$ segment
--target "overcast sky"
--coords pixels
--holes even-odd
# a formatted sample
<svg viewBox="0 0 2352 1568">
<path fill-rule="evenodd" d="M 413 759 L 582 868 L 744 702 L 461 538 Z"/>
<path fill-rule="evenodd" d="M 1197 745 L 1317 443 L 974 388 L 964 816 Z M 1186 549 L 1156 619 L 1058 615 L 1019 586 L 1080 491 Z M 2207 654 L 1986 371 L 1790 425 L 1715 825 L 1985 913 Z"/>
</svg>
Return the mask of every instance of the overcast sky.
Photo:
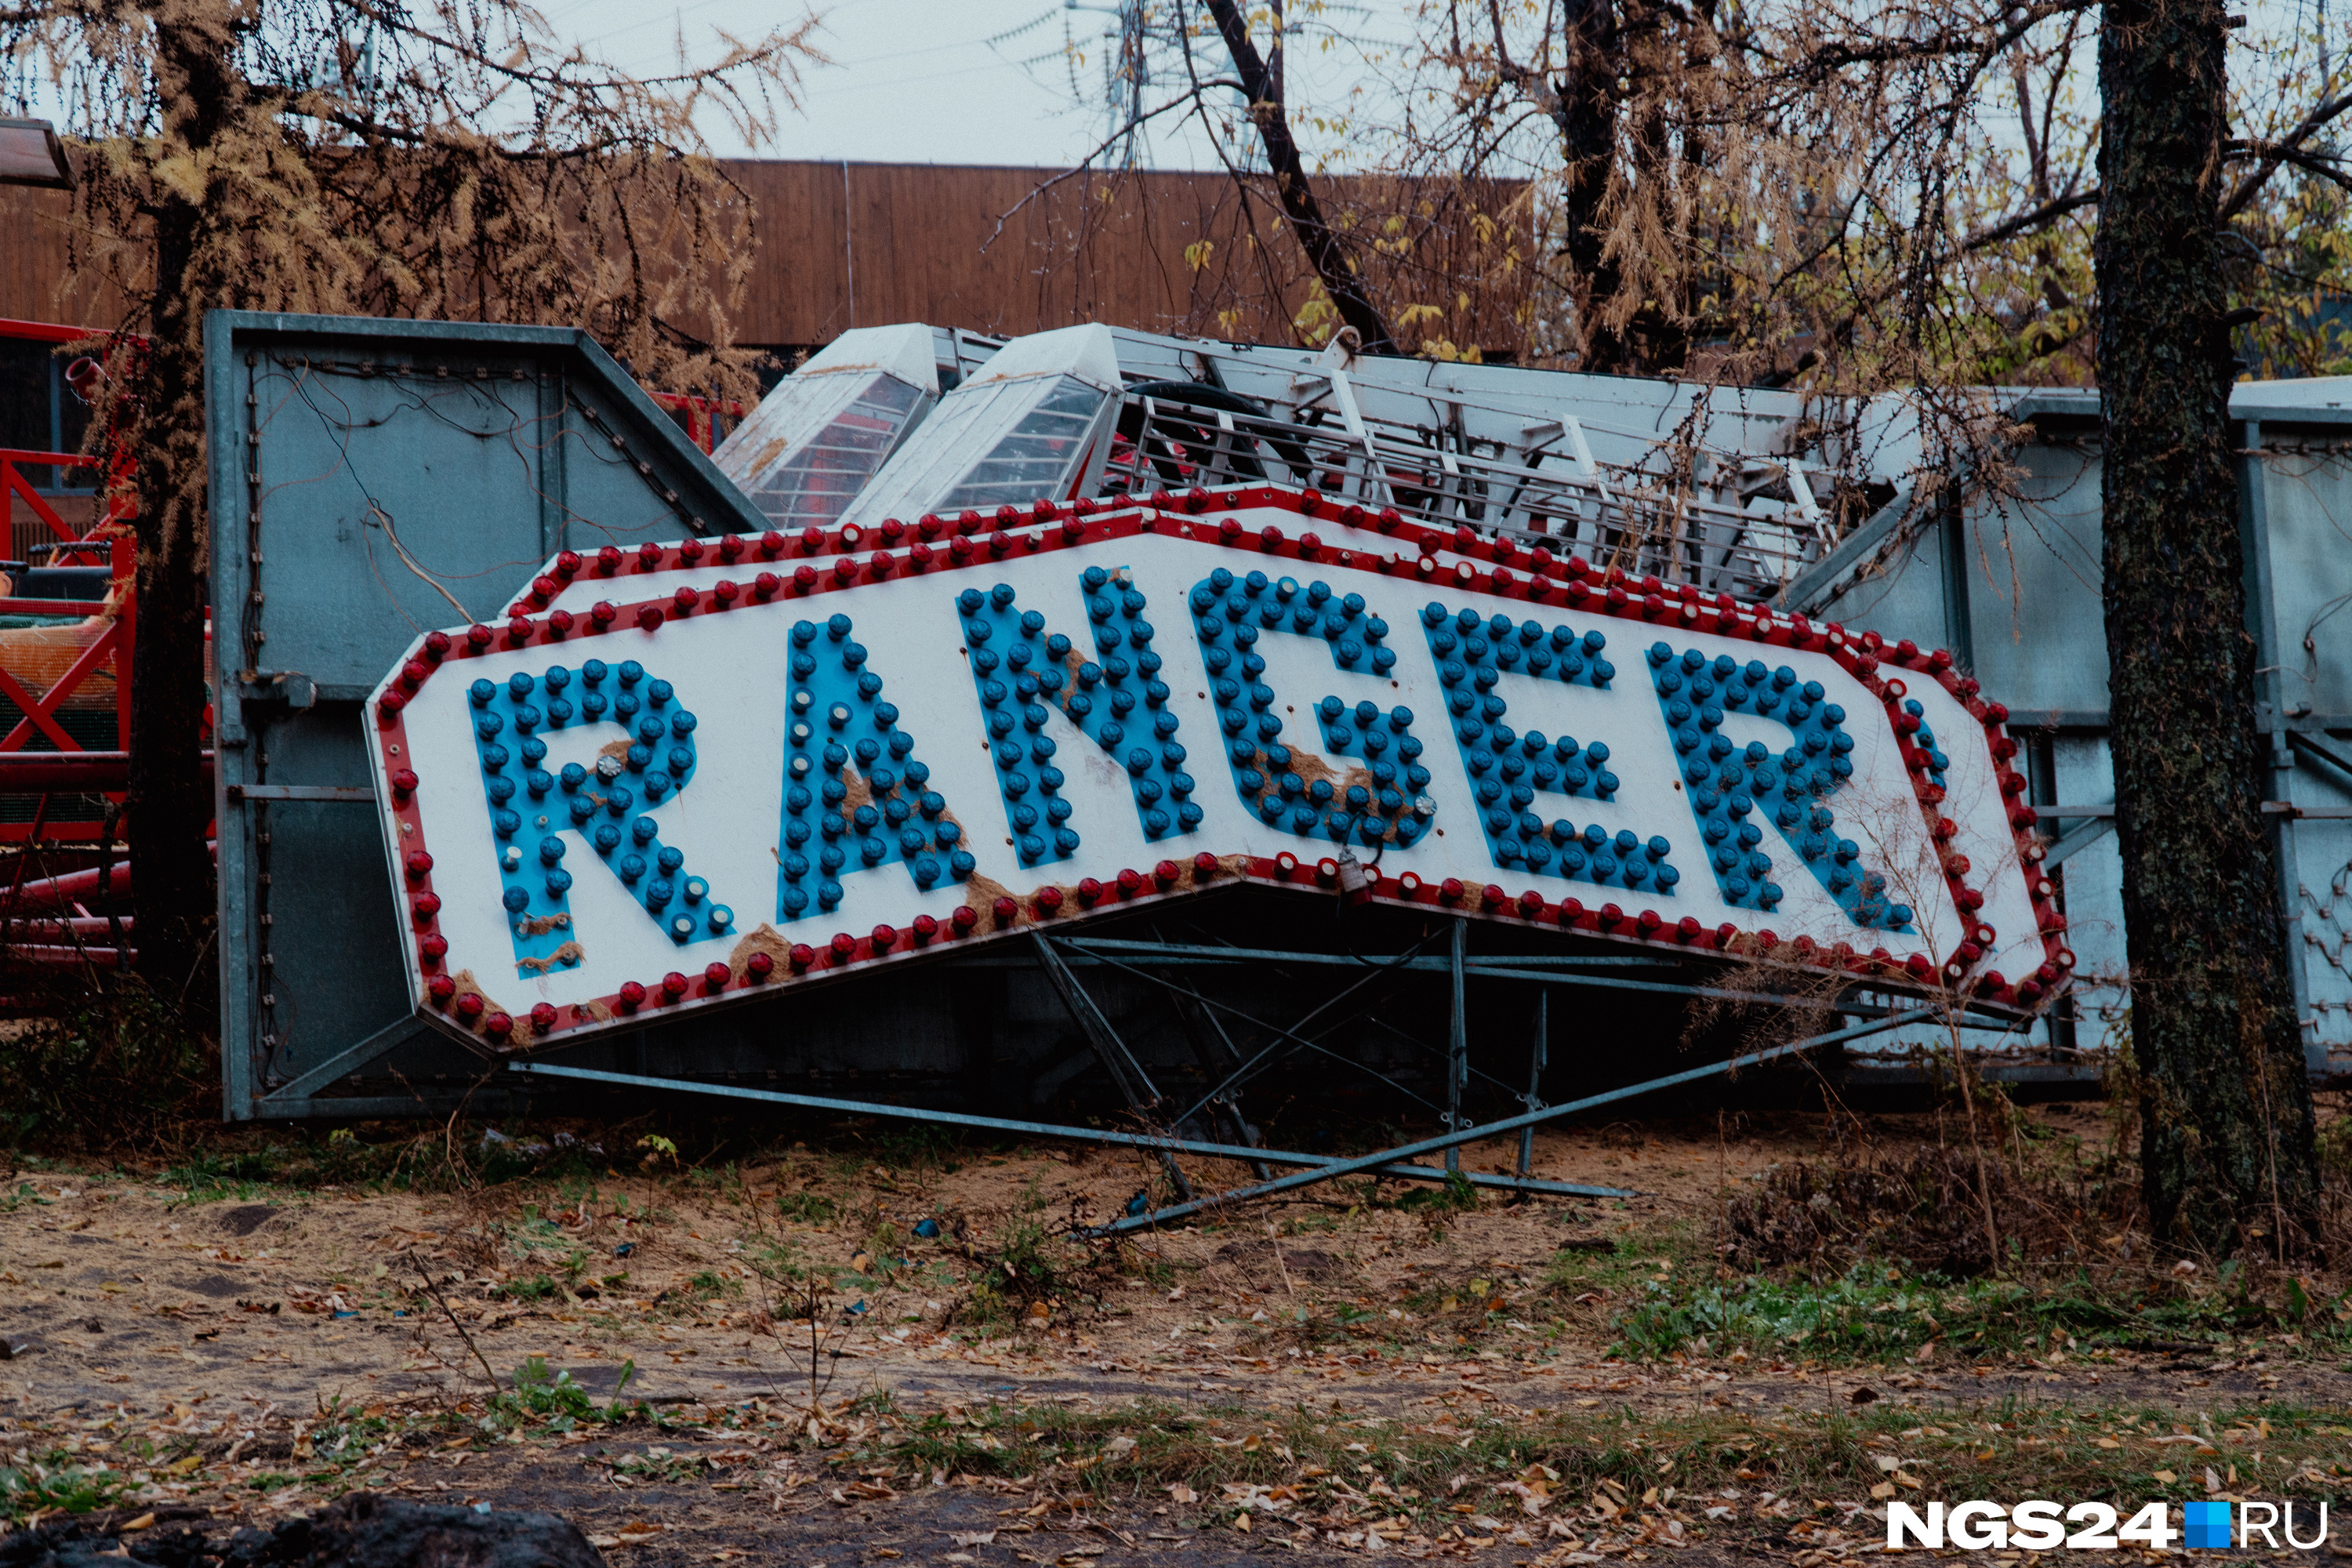
<svg viewBox="0 0 2352 1568">
<path fill-rule="evenodd" d="M 1062 0 L 814 0 L 822 25 L 814 40 L 833 63 L 804 69 L 801 110 L 782 115 L 778 141 L 759 155 L 784 158 L 1067 167 L 1097 146 L 1108 132 L 1102 63 L 1113 0 L 1083 0 L 1084 9 L 1066 10 Z M 551 26 L 634 72 L 650 75 L 673 59 L 681 30 L 690 52 L 706 58 L 713 26 L 722 23 L 740 35 L 794 20 L 813 7 L 806 0 L 543 0 Z M 1346 44 L 1293 50 L 1290 93 L 1297 109 L 1332 102 L 1368 79 L 1367 64 L 1385 66 L 1410 32 L 1412 0 L 1362 0 L 1345 7 Z M 1198 122 L 1171 113 L 1155 121 L 1147 162 L 1161 168 L 1214 168 L 1217 157 Z M 718 153 L 740 155 L 743 145 L 716 124 L 706 128 Z M 1147 89 L 1147 106 L 1165 102 L 1170 91 Z M 1343 153 L 1341 142 L 1325 136 L 1322 153 Z M 1310 116 L 1301 116 L 1302 136 L 1316 138 Z M 1203 74 L 1223 62 L 1212 56 Z"/>
</svg>

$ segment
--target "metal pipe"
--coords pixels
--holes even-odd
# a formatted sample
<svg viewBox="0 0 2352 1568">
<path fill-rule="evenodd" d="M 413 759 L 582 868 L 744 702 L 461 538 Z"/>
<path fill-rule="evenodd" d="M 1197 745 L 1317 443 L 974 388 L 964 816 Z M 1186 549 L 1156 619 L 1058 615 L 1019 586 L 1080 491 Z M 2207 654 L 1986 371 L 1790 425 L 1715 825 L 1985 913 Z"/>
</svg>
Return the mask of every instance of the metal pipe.
<svg viewBox="0 0 2352 1568">
<path fill-rule="evenodd" d="M 0 753 L 0 793 L 32 793 L 47 791 L 95 793 L 123 790 L 128 787 L 129 752 L 121 751 L 40 752 L 21 752 Z M 205 774 L 210 775 L 214 757 L 205 752 L 201 762 Z M 0 606 L 10 603 L 0 599 Z"/>
<path fill-rule="evenodd" d="M 20 911 L 81 903 L 100 893 L 101 870 L 95 868 L 26 881 L 18 891 L 17 906 Z M 132 871 L 130 858 L 113 861 L 104 888 L 109 900 L 130 897 Z M 208 851 L 217 855 L 217 841 L 207 841 Z"/>
<path fill-rule="evenodd" d="M 90 947 L 9 945 L 0 951 L 0 963 L 14 962 L 51 968 L 78 969 L 87 966 L 114 967 L 125 961 L 123 955 L 111 947 Z M 128 963 L 136 963 L 136 950 L 128 954 Z"/>
<path fill-rule="evenodd" d="M 81 916 L 64 918 L 36 918 L 20 920 L 14 925 L 11 934 L 33 941 L 59 938 L 68 932 L 77 937 L 112 937 L 119 922 L 120 930 L 128 933 L 135 931 L 135 917 L 125 915 L 112 919 L 103 916 Z"/>
<path fill-rule="evenodd" d="M 1449 1173 L 1434 1168 L 1388 1163 L 1385 1156 L 1372 1156 L 1371 1163 L 1276 1150 L 1010 1120 L 941 1110 L 858 1101 L 530 1062 L 511 1062 L 507 1070 L 525 1076 L 602 1083 L 628 1088 L 667 1089 L 849 1114 L 876 1116 L 1116 1146 L 1319 1169 L 1343 1164 L 1383 1178 L 1444 1184 Z M 1521 1179 L 1483 1173 L 1461 1173 L 1474 1185 L 1550 1195 L 1626 1197 L 1637 1195 L 1629 1190 L 1582 1184 Z"/>
<path fill-rule="evenodd" d="M 96 868 L 25 882 L 16 893 L 19 909 L 36 909 L 79 903 L 98 893 L 100 872 Z M 128 896 L 131 886 L 131 862 L 126 858 L 113 863 L 108 887 L 109 898 Z"/>
<path fill-rule="evenodd" d="M 1451 970 L 1450 957 L 1411 958 L 1396 961 L 1363 959 L 1349 954 L 1168 943 L 1063 935 L 1056 938 L 1063 945 L 1083 952 L 1126 952 L 1149 956 L 1156 960 L 1184 959 L 1220 962 L 1320 964 L 1436 972 Z M 1486 962 L 1575 969 L 1589 967 L 1683 967 L 1678 961 L 1644 955 L 1496 955 Z"/>
<path fill-rule="evenodd" d="M 1549 987 L 1538 990 L 1536 1005 L 1528 1086 L 1522 1101 L 1529 1111 L 1540 1109 L 1539 1094 L 1542 1072 L 1548 1064 L 1548 1006 L 1549 993 Z M 1524 1176 L 1531 1170 L 1535 1128 L 1531 1124 L 1522 1130 L 1517 1171 Z"/>
<path fill-rule="evenodd" d="M 1465 967 L 1467 920 L 1457 915 L 1451 931 L 1450 963 L 1451 1008 L 1450 1012 L 1445 1126 L 1450 1132 L 1463 1125 L 1460 1111 L 1462 1095 L 1466 1085 L 1467 1046 Z M 1460 1172 L 1459 1146 L 1447 1146 L 1444 1165 L 1450 1173 Z"/>
<path fill-rule="evenodd" d="M 1601 1106 L 1773 1060 L 1927 1017 L 1937 1009 L 1924 1005 L 1879 1020 L 1680 1072 L 1471 1129 L 1454 1131 L 1368 1156 L 1360 1156 L 1223 1194 L 1176 1205 L 1097 1227 L 1093 1235 L 1117 1234 L 1366 1171 L 1385 1162 L 1408 1159 L 1460 1146 Z"/>
</svg>

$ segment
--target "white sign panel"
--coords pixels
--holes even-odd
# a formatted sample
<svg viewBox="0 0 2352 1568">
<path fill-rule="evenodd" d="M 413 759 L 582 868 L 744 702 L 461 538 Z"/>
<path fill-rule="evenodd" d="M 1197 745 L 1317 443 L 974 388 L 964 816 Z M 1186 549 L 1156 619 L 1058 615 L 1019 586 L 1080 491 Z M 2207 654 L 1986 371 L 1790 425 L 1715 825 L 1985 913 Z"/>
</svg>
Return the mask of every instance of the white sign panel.
<svg viewBox="0 0 2352 1568">
<path fill-rule="evenodd" d="M 1476 548 L 1302 498 L 1250 491 L 1158 507 L 1026 518 L 1021 530 L 901 529 L 899 539 L 712 542 L 551 571 L 506 626 L 429 634 L 379 689 L 370 709 L 378 783 L 420 1007 L 501 1045 L 570 1038 L 1242 879 L 1329 895 L 1352 858 L 1379 900 L 1716 954 L 1762 951 L 1895 983 L 1958 982 L 2012 1005 L 2044 997 L 2070 967 L 2002 719 L 1941 656 L 1496 545 Z"/>
</svg>

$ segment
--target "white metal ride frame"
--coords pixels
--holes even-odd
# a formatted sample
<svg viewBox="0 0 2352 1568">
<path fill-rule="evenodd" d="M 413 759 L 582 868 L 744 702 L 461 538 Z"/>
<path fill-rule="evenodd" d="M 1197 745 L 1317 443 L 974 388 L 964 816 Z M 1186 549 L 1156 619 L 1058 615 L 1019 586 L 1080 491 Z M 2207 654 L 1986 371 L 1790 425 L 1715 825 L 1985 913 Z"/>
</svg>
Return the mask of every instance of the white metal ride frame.
<svg viewBox="0 0 2352 1568">
<path fill-rule="evenodd" d="M 1444 530 L 1516 537 L 1674 584 L 1750 599 L 1780 593 L 1867 513 L 1907 493 L 1921 457 L 1916 416 L 1901 398 L 1826 404 L 1798 394 L 1431 361 L 1357 357 L 1338 342 L 1321 351 L 1204 342 L 1089 325 L 1003 342 L 914 325 L 850 333 L 785 382 L 716 456 L 782 529 L 982 513 L 1047 499 L 1140 500 L 1157 491 L 1270 483 L 1318 492 Z M 880 362 L 887 336 L 905 415 L 855 500 L 838 501 L 835 479 L 822 507 L 770 504 L 782 468 L 812 466 L 775 440 L 771 405 L 789 406 L 811 451 L 839 443 L 837 402 L 799 384 Z M 948 384 L 935 405 L 916 389 Z"/>
</svg>

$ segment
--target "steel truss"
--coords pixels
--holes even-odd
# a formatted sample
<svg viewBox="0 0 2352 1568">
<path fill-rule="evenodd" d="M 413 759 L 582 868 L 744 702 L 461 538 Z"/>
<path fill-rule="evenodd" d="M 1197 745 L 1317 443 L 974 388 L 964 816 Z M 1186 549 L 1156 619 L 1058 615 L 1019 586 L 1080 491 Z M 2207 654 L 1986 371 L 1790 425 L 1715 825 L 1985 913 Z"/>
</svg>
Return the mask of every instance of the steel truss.
<svg viewBox="0 0 2352 1568">
<path fill-rule="evenodd" d="M 1101 1129 L 529 1061 L 509 1063 L 513 1079 L 651 1089 L 1139 1150 L 1160 1163 L 1178 1201 L 1154 1210 L 1144 1206 L 1088 1234 L 1114 1235 L 1354 1175 L 1559 1196 L 1627 1197 L 1626 1189 L 1541 1180 L 1531 1175 L 1533 1128 L 1548 1121 L 1918 1023 L 1937 1016 L 1935 1004 L 1894 1005 L 1851 991 L 1828 1002 L 1827 1011 L 1857 1020 L 1811 1037 L 1549 1106 L 1539 1098 L 1551 991 L 1565 987 L 1795 1007 L 1822 1007 L 1820 996 L 1732 989 L 1640 972 L 1685 973 L 1674 960 L 1645 955 L 1469 955 L 1466 921 L 1458 917 L 1390 957 L 1037 932 L 1030 952 L 1123 1100 L 1137 1131 Z M 1239 1110 L 1239 1091 L 1274 1067 L 1302 1053 L 1315 1055 L 1406 1094 L 1439 1117 L 1441 1134 L 1360 1156 L 1335 1157 L 1266 1147 Z M 1107 969 L 1160 989 L 1213 1084 L 1185 1102 L 1163 1094 L 1079 974 L 1088 969 Z M 1468 1065 L 1465 992 L 1474 978 L 1537 984 L 1528 1085 L 1524 1090 Z M 1296 966 L 1347 966 L 1365 973 L 1285 1026 L 1180 978 L 1189 969 Z M 1322 1041 L 1368 1014 L 1372 1025 L 1445 1060 L 1445 1100 L 1441 1106 Z M 1386 994 L 1378 991 L 1350 1013 L 1340 1007 L 1388 977 L 1443 972 L 1449 981 L 1448 1040 L 1442 1049 L 1383 1022 L 1373 1013 Z M 1255 1173 L 1255 1185 L 1203 1194 L 1177 1163 L 1178 1155 L 1242 1161 Z M 1516 1173 L 1463 1171 L 1458 1153 L 1463 1145 L 1518 1133 Z M 1461 1109 L 1473 1073 L 1526 1110 L 1504 1120 L 1474 1125 Z M 1235 1049 L 1228 1023 L 1272 1038 L 1249 1057 Z M 1961 1017 L 1961 1028 L 2008 1030 L 2014 1021 L 1990 1015 Z M 990 955 L 969 965 L 989 968 L 1017 961 Z M 1443 1166 L 1414 1163 L 1430 1152 L 1444 1154 Z M 1446 953 L 1423 954 L 1444 936 Z"/>
</svg>

